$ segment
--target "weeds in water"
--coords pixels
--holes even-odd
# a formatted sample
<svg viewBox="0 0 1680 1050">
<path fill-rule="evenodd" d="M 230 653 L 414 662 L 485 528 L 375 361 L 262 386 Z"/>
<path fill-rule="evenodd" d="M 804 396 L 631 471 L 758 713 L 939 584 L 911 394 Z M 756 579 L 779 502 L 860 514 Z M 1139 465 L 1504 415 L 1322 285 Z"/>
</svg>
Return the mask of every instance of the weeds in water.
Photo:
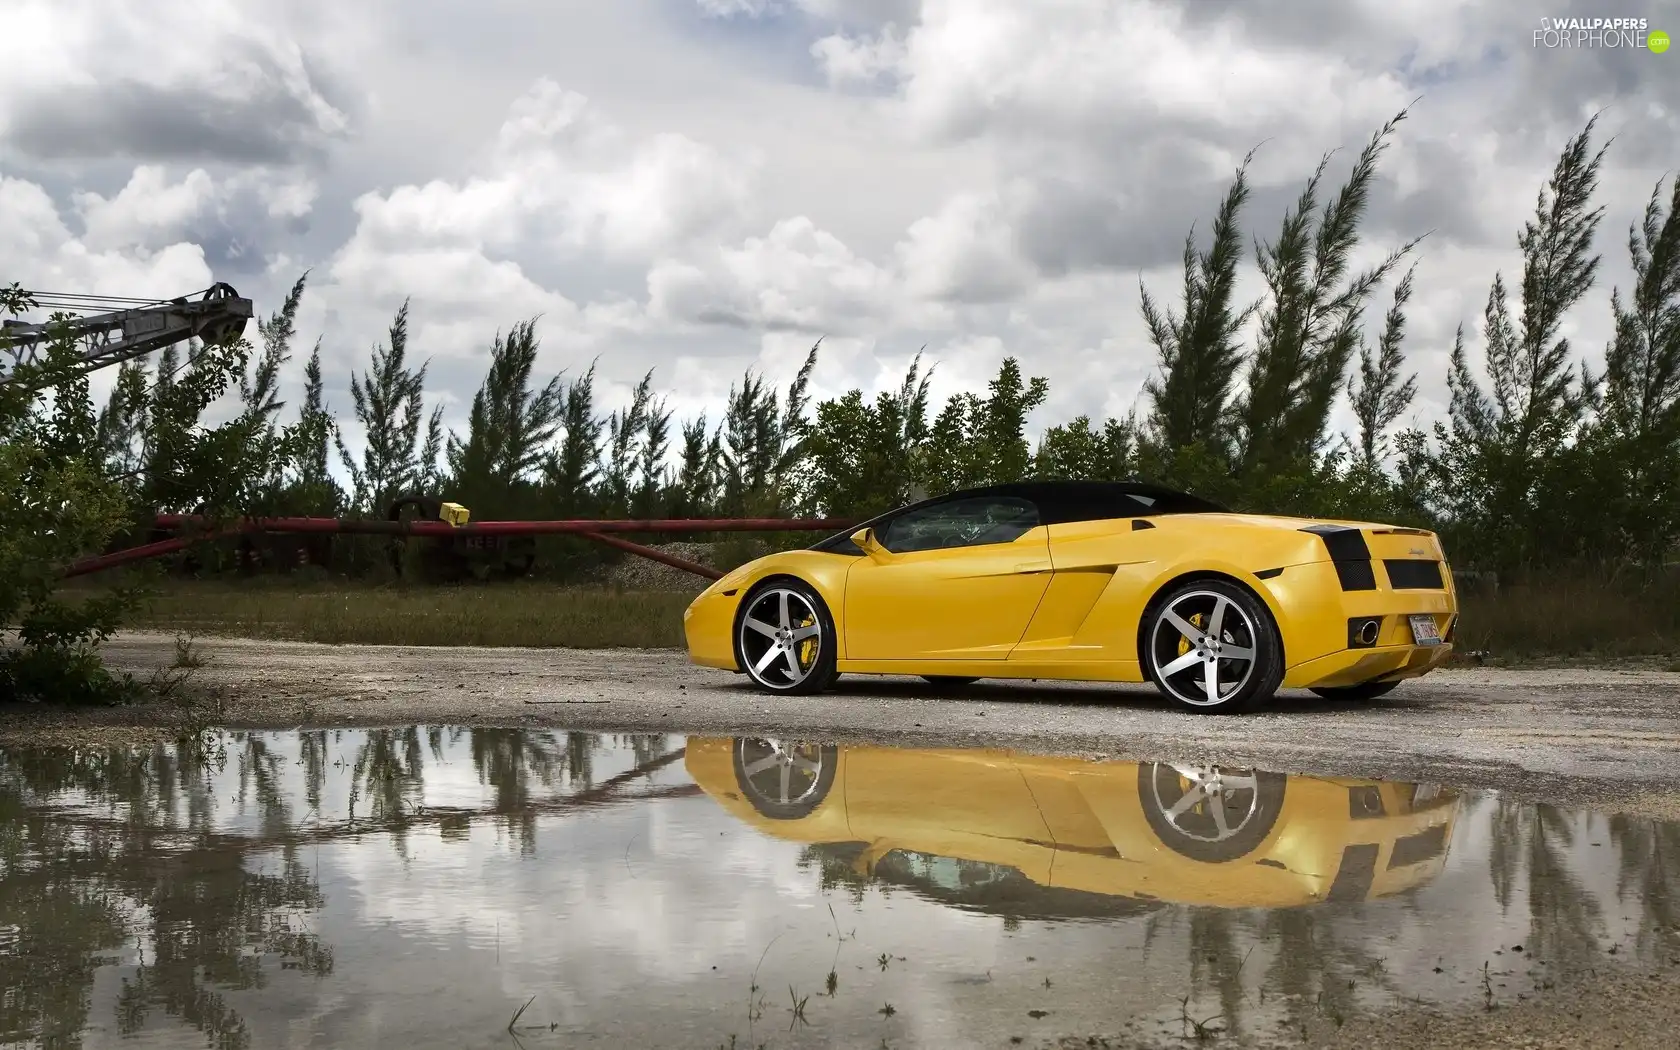
<svg viewBox="0 0 1680 1050">
<path fill-rule="evenodd" d="M 781 934 L 777 934 L 767 944 L 754 968 L 750 980 L 748 1011 L 749 1026 L 763 1016 L 766 1001 L 759 994 L 761 989 L 757 979 L 762 964 L 770 949 L 779 938 Z"/>
<path fill-rule="evenodd" d="M 1485 1004 L 1485 1010 L 1492 1011 L 1495 1007 L 1493 999 L 1493 988 L 1491 980 L 1490 966 L 1489 962 L 1484 961 L 1482 980 Z"/>
<path fill-rule="evenodd" d="M 789 1025 L 790 1032 L 798 1023 L 810 1024 L 805 1016 L 805 1007 L 809 997 L 799 997 L 794 987 L 791 984 L 788 988 L 791 1002 L 790 1011 L 792 1018 Z"/>
<path fill-rule="evenodd" d="M 1206 1041 L 1222 1033 L 1225 1029 L 1221 1028 L 1210 1027 L 1214 1021 L 1223 1019 L 1223 1013 L 1213 1015 L 1201 1020 L 1197 1020 L 1190 1015 L 1188 1011 L 1189 996 L 1184 996 L 1181 1000 L 1181 1023 L 1186 1033 L 1191 1035 L 1199 1042 Z"/>
<path fill-rule="evenodd" d="M 832 904 L 828 904 L 828 908 L 835 929 L 836 947 L 830 970 L 825 981 L 826 994 L 831 998 L 836 994 L 838 986 L 837 964 L 841 946 L 844 942 L 855 937 L 855 928 L 851 937 L 842 934 Z"/>
<path fill-rule="evenodd" d="M 534 993 L 522 1006 L 515 1011 L 507 1025 L 507 1030 L 510 1034 L 514 1032 L 515 1026 L 522 1015 L 535 1000 L 536 996 Z"/>
<path fill-rule="evenodd" d="M 888 1001 L 878 1012 L 885 1017 L 891 1017 L 895 1015 L 898 1010 Z"/>
<path fill-rule="evenodd" d="M 891 960 L 891 956 L 887 953 L 881 953 L 877 959 L 880 969 L 883 971 L 887 970 Z"/>
</svg>

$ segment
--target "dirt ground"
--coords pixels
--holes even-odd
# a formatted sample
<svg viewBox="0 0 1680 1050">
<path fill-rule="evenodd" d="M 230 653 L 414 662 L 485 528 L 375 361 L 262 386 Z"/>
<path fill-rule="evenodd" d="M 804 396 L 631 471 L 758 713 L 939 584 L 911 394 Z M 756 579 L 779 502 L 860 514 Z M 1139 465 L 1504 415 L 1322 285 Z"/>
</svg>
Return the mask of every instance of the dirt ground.
<svg viewBox="0 0 1680 1050">
<path fill-rule="evenodd" d="M 821 697 L 777 697 L 752 691 L 741 676 L 690 665 L 682 652 L 659 650 L 552 650 L 340 646 L 214 639 L 197 643 L 207 663 L 192 672 L 190 686 L 225 698 L 192 714 L 200 722 L 240 728 L 427 723 L 552 726 L 585 730 L 784 735 L 919 746 L 1002 747 L 1080 755 L 1219 762 L 1291 773 L 1439 781 L 1466 788 L 1497 788 L 1533 800 L 1679 818 L 1680 750 L 1680 673 L 1654 670 L 1568 669 L 1471 669 L 1439 671 L 1371 703 L 1328 702 L 1290 691 L 1258 714 L 1212 717 L 1174 711 L 1145 686 L 988 682 L 957 690 L 932 687 L 919 679 L 851 676 Z M 179 707 L 157 706 L 71 711 L 39 707 L 0 709 L 0 738 L 89 742 L 173 730 L 184 721 Z M 107 643 L 111 665 L 146 675 L 175 659 L 173 636 L 134 634 Z"/>
</svg>

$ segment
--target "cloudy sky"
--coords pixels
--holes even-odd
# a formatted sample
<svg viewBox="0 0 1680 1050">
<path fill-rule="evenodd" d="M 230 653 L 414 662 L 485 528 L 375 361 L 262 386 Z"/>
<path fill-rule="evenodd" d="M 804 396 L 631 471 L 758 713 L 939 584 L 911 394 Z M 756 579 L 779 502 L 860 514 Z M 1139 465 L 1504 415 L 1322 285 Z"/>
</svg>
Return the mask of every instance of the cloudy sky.
<svg viewBox="0 0 1680 1050">
<path fill-rule="evenodd" d="M 595 357 L 613 402 L 650 366 L 680 414 L 711 407 L 748 366 L 785 381 L 816 337 L 826 336 L 817 393 L 894 385 L 920 346 L 938 363 L 936 393 L 980 387 L 1007 353 L 1053 383 L 1039 426 L 1079 413 L 1125 413 L 1155 362 L 1137 310 L 1139 278 L 1171 301 L 1184 233 L 1209 217 L 1242 154 L 1261 141 L 1248 233 L 1266 238 L 1323 151 L 1342 148 L 1334 177 L 1382 121 L 1421 95 L 1387 160 L 1367 231 L 1370 255 L 1427 231 L 1410 334 L 1426 419 L 1445 401 L 1442 369 L 1455 325 L 1475 322 L 1494 272 L 1516 266 L 1515 237 L 1562 144 L 1596 110 L 1613 142 L 1603 183 L 1605 286 L 1574 318 L 1576 338 L 1595 355 L 1608 335 L 1608 283 L 1626 283 L 1625 232 L 1657 180 L 1680 159 L 1680 51 L 1534 47 L 1539 18 L 1518 5 L 1446 0 L 967 0 L 357 0 L 193 0 L 0 0 L 8 38 L 29 41 L 0 64 L 0 281 L 48 291 L 170 296 L 228 280 L 267 312 L 303 269 L 313 273 L 301 324 L 304 351 L 319 334 L 336 405 L 400 301 L 412 296 L 413 349 L 432 360 L 433 387 L 460 422 L 494 331 L 538 313 L 547 367 L 577 371 Z M 1680 2 L 1645 0 L 1639 9 L 1553 13 L 1647 17 L 1652 29 L 1680 30 Z"/>
</svg>

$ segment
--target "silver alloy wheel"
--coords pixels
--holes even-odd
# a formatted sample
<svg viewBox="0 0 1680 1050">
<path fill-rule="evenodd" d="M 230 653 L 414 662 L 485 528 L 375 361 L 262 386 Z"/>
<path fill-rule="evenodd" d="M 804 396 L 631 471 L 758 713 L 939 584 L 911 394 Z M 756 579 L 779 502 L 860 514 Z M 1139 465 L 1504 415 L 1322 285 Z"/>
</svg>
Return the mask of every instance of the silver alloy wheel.
<svg viewBox="0 0 1680 1050">
<path fill-rule="evenodd" d="M 1222 842 L 1241 832 L 1260 809 L 1259 777 L 1251 770 L 1227 772 L 1216 765 L 1168 765 L 1189 785 L 1181 796 L 1169 803 L 1161 797 L 1159 781 L 1154 781 L 1153 800 L 1158 812 L 1174 829 L 1188 838 L 1211 843 Z"/>
<path fill-rule="evenodd" d="M 743 657 L 744 668 L 758 684 L 774 690 L 788 690 L 805 681 L 817 666 L 823 643 L 821 621 L 815 608 L 807 596 L 791 588 L 773 587 L 757 595 L 742 616 L 739 627 L 739 649 Z"/>
<path fill-rule="evenodd" d="M 803 802 L 822 788 L 822 748 L 818 745 L 768 738 L 741 739 L 737 742 L 739 767 L 742 776 L 753 792 L 763 800 L 785 807 Z"/>
<path fill-rule="evenodd" d="M 1200 589 L 1180 595 L 1157 616 L 1151 635 L 1149 653 L 1157 677 L 1165 690 L 1177 700 L 1195 706 L 1214 706 L 1224 702 L 1245 686 L 1254 673 L 1257 663 L 1255 626 L 1246 611 L 1226 594 Z"/>
</svg>

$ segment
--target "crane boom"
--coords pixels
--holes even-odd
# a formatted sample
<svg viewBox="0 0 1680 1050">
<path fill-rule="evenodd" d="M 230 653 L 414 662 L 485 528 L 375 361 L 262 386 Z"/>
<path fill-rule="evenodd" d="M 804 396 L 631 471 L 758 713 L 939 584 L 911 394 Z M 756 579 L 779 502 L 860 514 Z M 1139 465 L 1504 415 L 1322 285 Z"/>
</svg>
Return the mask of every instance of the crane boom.
<svg viewBox="0 0 1680 1050">
<path fill-rule="evenodd" d="M 213 344 L 241 336 L 253 312 L 252 300 L 242 297 L 227 283 L 218 283 L 200 294 L 70 318 L 65 322 L 74 335 L 85 342 L 88 348 L 71 371 L 83 374 L 148 354 L 194 337 Z M 41 350 L 53 334 L 53 325 L 6 319 L 0 326 L 0 385 L 10 382 L 17 366 L 39 363 Z M 49 300 L 92 297 L 39 296 Z"/>
</svg>

